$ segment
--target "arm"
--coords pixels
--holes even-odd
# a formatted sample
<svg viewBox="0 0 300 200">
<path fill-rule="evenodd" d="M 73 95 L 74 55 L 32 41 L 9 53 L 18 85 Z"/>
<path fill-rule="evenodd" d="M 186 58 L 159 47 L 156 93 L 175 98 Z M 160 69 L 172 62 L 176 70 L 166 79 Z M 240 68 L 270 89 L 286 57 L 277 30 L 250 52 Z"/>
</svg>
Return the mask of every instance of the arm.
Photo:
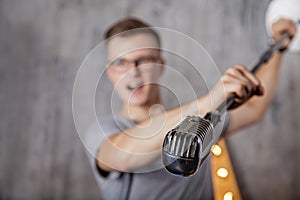
<svg viewBox="0 0 300 200">
<path fill-rule="evenodd" d="M 97 163 L 100 168 L 106 171 L 129 171 L 146 165 L 150 163 L 161 155 L 162 142 L 166 134 L 181 120 L 182 116 L 191 115 L 203 115 L 208 112 L 211 108 L 209 95 L 207 95 L 181 107 L 179 107 L 158 115 L 135 126 L 122 132 L 116 134 L 112 136 L 103 143 L 99 149 L 97 157 Z M 203 105 L 201 111 L 198 105 Z"/>
<path fill-rule="evenodd" d="M 258 77 L 264 87 L 264 95 L 261 97 L 254 97 L 248 102 L 236 109 L 231 111 L 230 116 L 231 114 L 229 126 L 224 136 L 237 131 L 248 126 L 253 124 L 261 120 L 266 112 L 273 99 L 280 69 L 280 64 L 282 59 L 282 55 L 280 53 L 276 53 L 272 58 L 269 63 L 264 66 L 258 71 L 256 76 Z"/>
<path fill-rule="evenodd" d="M 249 101 L 238 108 L 230 112 L 231 120 L 225 136 L 255 123 L 261 120 L 266 112 L 268 108 L 271 103 L 274 96 L 278 78 L 283 54 L 277 51 L 273 56 L 268 63 L 261 67 L 261 69 L 257 72 L 256 77 L 260 80 L 261 84 L 264 88 L 264 95 L 261 97 L 255 97 L 249 100 Z M 274 39 L 277 40 L 280 36 L 283 31 L 288 31 L 292 37 L 296 34 L 296 29 L 292 21 L 283 19 L 282 19 L 274 23 L 272 27 L 274 35 Z M 287 47 L 290 41 L 286 41 L 283 47 Z"/>
</svg>

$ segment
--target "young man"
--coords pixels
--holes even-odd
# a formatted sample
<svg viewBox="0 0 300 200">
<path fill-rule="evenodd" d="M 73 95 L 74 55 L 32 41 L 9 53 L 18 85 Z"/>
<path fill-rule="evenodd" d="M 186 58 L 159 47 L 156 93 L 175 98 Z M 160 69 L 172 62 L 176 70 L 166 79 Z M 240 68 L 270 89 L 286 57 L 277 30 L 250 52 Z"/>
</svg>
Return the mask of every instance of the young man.
<svg viewBox="0 0 300 200">
<path fill-rule="evenodd" d="M 111 27 L 106 33 L 108 58 L 109 62 L 106 73 L 114 88 L 123 103 L 122 107 L 117 116 L 101 118 L 99 123 L 102 133 L 97 133 L 94 126 L 87 132 L 86 143 L 97 147 L 94 157 L 90 156 L 93 169 L 104 199 L 213 199 L 213 194 L 210 173 L 209 157 L 194 176 L 185 178 L 172 175 L 155 163 L 160 161 L 162 143 L 165 135 L 170 130 L 181 120 L 182 116 L 191 115 L 197 115 L 202 116 L 208 112 L 213 110 L 230 96 L 235 96 L 235 109 L 225 116 L 225 122 L 222 136 L 226 136 L 258 121 L 262 118 L 273 98 L 283 52 L 277 52 L 268 63 L 263 66 L 255 76 L 244 67 L 239 65 L 229 68 L 212 90 L 206 95 L 180 107 L 164 112 L 158 105 L 162 103 L 159 91 L 159 86 L 155 84 L 163 71 L 165 62 L 161 56 L 159 35 L 147 25 L 138 19 L 124 19 Z M 288 20 L 282 19 L 273 24 L 274 40 L 278 39 L 283 31 L 287 31 L 292 37 L 296 31 L 294 24 Z M 286 41 L 283 47 L 288 45 L 290 41 Z M 254 94 L 262 97 L 254 97 L 250 99 Z M 146 29 L 133 30 L 145 27 Z M 214 97 L 212 102 L 210 96 Z"/>
</svg>

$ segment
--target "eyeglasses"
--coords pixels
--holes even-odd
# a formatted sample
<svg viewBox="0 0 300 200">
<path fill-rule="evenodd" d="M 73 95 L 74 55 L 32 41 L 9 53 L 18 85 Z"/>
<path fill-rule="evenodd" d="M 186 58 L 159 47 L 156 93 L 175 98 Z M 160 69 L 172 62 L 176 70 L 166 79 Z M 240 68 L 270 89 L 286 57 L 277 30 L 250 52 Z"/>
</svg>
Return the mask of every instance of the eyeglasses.
<svg viewBox="0 0 300 200">
<path fill-rule="evenodd" d="M 111 62 L 109 65 L 114 71 L 122 73 L 122 72 L 126 72 L 130 70 L 132 66 L 137 67 L 141 70 L 147 71 L 152 69 L 153 65 L 150 64 L 158 64 L 162 60 L 160 57 L 156 56 L 144 56 L 134 60 L 122 59 L 117 59 Z"/>
</svg>

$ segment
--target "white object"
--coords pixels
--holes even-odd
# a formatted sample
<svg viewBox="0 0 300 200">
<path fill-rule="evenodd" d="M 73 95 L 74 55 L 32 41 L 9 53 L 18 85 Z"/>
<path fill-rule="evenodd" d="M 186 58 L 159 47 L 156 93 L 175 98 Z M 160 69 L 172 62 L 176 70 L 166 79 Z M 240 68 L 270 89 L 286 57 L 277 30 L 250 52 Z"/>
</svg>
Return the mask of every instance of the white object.
<svg viewBox="0 0 300 200">
<path fill-rule="evenodd" d="M 290 19 L 294 21 L 297 26 L 297 33 L 292 42 L 289 46 L 288 51 L 295 52 L 300 52 L 300 28 L 299 24 L 300 16 L 300 0 L 272 0 L 269 5 L 266 13 L 265 20 L 266 28 L 268 32 L 269 35 L 272 36 L 272 30 L 271 28 L 272 24 L 279 20 L 281 18 Z"/>
</svg>

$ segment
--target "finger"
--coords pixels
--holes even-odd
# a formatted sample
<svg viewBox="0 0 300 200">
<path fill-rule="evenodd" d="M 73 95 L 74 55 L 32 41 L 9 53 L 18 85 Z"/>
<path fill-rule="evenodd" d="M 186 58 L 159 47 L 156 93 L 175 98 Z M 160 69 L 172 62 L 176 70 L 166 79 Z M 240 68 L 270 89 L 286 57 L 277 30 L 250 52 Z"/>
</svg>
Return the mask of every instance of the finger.
<svg viewBox="0 0 300 200">
<path fill-rule="evenodd" d="M 287 47 L 290 43 L 292 38 L 293 38 L 296 33 L 297 29 L 296 26 L 292 20 L 285 19 L 281 19 L 276 22 L 272 24 L 272 28 L 273 36 L 276 42 L 284 32 L 288 32 L 290 36 L 290 38 L 285 40 L 282 46 L 283 48 Z"/>
<path fill-rule="evenodd" d="M 247 85 L 238 78 L 235 76 L 229 73 L 226 73 L 222 78 L 225 90 L 229 97 L 230 96 L 234 96 L 241 100 L 242 100 L 246 99 L 250 97 L 251 93 L 248 88 Z"/>
<path fill-rule="evenodd" d="M 238 71 L 240 74 L 241 78 L 246 81 L 243 83 L 247 84 L 247 89 L 248 87 L 249 92 L 254 93 L 256 91 L 260 84 L 260 80 L 252 73 L 245 67 L 241 65 L 236 65 L 235 67 Z"/>
<path fill-rule="evenodd" d="M 235 78 L 240 80 L 244 83 L 246 84 L 250 82 L 249 81 L 247 77 L 245 76 L 243 72 L 236 67 L 232 67 L 230 68 L 225 72 L 229 74 L 230 74 L 235 77 Z"/>
<path fill-rule="evenodd" d="M 240 65 L 236 65 L 235 67 L 242 73 L 244 77 L 248 79 L 254 87 L 253 89 L 256 90 L 261 84 L 260 80 L 251 72 L 244 66 Z"/>
<path fill-rule="evenodd" d="M 252 91 L 252 87 L 251 87 L 249 82 L 244 82 L 246 81 L 240 80 L 237 76 L 236 78 L 232 80 L 231 84 L 233 85 L 233 89 L 235 90 L 231 91 L 236 94 L 234 95 L 241 99 L 246 98 L 247 98 L 251 95 Z"/>
<path fill-rule="evenodd" d="M 241 71 L 242 71 L 243 74 L 250 80 L 253 85 L 252 92 L 251 90 L 252 95 L 256 95 L 261 96 L 264 94 L 264 89 L 262 85 L 261 86 L 261 81 L 251 72 L 246 68 L 243 66 L 235 66 Z"/>
<path fill-rule="evenodd" d="M 291 39 L 294 37 L 297 31 L 297 29 L 296 25 L 293 21 L 289 20 L 286 32 L 288 32 L 290 36 Z"/>
<path fill-rule="evenodd" d="M 264 94 L 264 87 L 260 85 L 256 91 L 253 93 L 258 96 L 263 96 Z"/>
<path fill-rule="evenodd" d="M 285 39 L 285 40 L 282 45 L 282 48 L 287 48 L 291 42 L 296 33 L 296 29 L 297 30 L 295 25 L 292 21 L 288 21 L 290 22 L 287 22 L 280 32 L 279 36 L 278 37 L 278 38 L 281 37 L 282 34 L 286 32 L 289 33 L 289 38 Z"/>
<path fill-rule="evenodd" d="M 281 19 L 276 22 L 272 24 L 272 31 L 275 38 L 276 39 L 278 39 L 282 33 L 287 32 L 292 36 L 294 36 L 296 27 L 295 26 L 294 22 L 292 20 L 282 19 Z"/>
</svg>

